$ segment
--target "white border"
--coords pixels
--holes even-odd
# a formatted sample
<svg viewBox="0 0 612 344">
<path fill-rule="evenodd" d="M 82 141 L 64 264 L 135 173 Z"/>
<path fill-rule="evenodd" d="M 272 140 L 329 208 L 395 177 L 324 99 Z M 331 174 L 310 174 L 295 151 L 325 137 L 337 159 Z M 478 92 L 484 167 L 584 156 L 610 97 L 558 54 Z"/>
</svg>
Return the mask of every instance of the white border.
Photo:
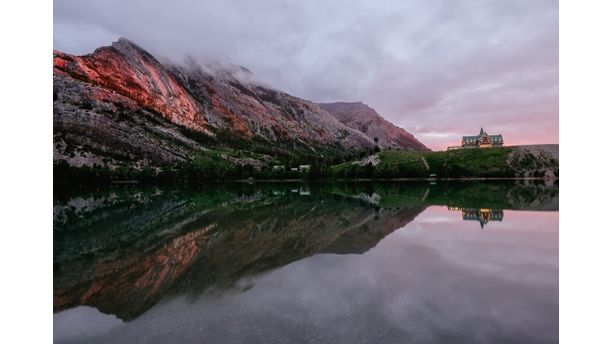
<svg viewBox="0 0 612 344">
<path fill-rule="evenodd" d="M 561 343 L 611 343 L 610 314 L 612 307 L 612 289 L 611 266 L 612 236 L 607 212 L 610 195 L 610 146 L 606 143 L 612 135 L 612 127 L 608 121 L 612 114 L 612 100 L 611 5 L 605 1 L 576 1 L 562 0 L 560 6 L 560 104 L 561 175 L 560 292 Z M 52 40 L 52 3 L 48 1 L 34 2 L 5 2 L 0 3 L 0 29 L 2 33 L 0 60 L 3 72 L 0 84 L 2 123 L 0 141 L 2 167 L 0 171 L 2 228 L 2 247 L 0 251 L 3 276 L 0 292 L 4 299 L 3 308 L 4 319 L 0 342 L 52 342 L 52 153 L 51 62 Z"/>
<path fill-rule="evenodd" d="M 0 257 L 2 276 L 1 290 L 3 319 L 0 343 L 40 343 L 52 341 L 52 289 L 53 255 L 52 232 L 52 76 L 52 1 L 2 1 L 0 5 L 0 31 L 2 35 L 0 42 L 0 65 L 3 71 L 0 78 L 1 148 L 0 191 L 2 196 L 0 205 L 1 223 L 1 241 Z"/>
<path fill-rule="evenodd" d="M 612 114 L 612 89 L 610 85 L 612 78 L 612 65 L 610 3 L 605 1 L 565 1 L 560 2 L 560 165 L 560 321 L 561 343 L 612 343 L 610 316 L 612 288 L 612 256 L 612 240 L 610 220 L 608 216 L 610 193 L 610 146 L 605 143 L 612 137 L 612 127 L 609 119 Z"/>
</svg>

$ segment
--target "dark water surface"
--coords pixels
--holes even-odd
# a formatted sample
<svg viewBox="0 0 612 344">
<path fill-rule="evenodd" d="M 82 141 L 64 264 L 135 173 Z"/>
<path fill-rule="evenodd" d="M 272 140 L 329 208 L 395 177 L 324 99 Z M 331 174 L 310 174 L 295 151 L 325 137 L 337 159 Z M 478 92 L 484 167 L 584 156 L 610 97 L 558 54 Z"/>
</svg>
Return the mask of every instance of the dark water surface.
<svg viewBox="0 0 612 344">
<path fill-rule="evenodd" d="M 54 206 L 54 341 L 58 343 L 477 343 L 558 343 L 558 186 L 545 184 L 464 182 L 430 184 L 410 183 L 300 184 L 246 184 L 198 187 L 169 187 L 128 185 L 106 186 L 55 186 Z"/>
</svg>

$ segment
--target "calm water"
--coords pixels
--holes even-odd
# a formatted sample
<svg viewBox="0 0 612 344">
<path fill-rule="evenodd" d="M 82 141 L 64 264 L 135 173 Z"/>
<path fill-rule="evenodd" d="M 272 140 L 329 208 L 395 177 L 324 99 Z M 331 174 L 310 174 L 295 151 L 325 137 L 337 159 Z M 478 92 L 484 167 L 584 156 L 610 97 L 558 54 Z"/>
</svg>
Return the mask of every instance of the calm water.
<svg viewBox="0 0 612 344">
<path fill-rule="evenodd" d="M 171 188 L 148 186 L 55 187 L 54 212 L 54 341 L 58 343 L 484 343 L 558 343 L 558 187 L 554 185 L 507 183 L 458 182 L 454 183 L 352 184 L 268 184 Z"/>
</svg>

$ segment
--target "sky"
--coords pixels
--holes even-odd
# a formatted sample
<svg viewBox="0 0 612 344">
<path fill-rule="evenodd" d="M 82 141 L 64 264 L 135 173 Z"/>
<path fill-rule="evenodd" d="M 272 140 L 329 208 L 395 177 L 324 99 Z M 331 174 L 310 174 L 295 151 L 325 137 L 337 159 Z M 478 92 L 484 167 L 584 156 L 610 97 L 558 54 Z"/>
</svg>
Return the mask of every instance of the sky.
<svg viewBox="0 0 612 344">
<path fill-rule="evenodd" d="M 296 96 L 317 102 L 360 101 L 370 106 L 387 119 L 411 133 L 430 148 L 438 150 L 460 143 L 462 135 L 477 135 L 481 126 L 490 134 L 503 134 L 506 145 L 546 143 L 558 143 L 559 20 L 558 1 L 554 0 L 408 0 L 386 1 L 340 0 L 333 1 L 165 0 L 54 0 L 54 48 L 73 54 L 86 54 L 123 36 L 157 56 L 179 62 L 190 56 L 201 61 L 229 61 L 249 68 L 261 82 Z"/>
</svg>

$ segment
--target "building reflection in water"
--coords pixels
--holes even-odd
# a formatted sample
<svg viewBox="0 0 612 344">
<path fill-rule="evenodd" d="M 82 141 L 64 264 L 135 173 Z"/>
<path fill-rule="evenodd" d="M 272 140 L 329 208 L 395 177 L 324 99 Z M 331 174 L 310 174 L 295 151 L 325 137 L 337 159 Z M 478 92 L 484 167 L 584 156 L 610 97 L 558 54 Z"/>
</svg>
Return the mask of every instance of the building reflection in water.
<svg viewBox="0 0 612 344">
<path fill-rule="evenodd" d="M 490 221 L 497 221 L 501 222 L 503 219 L 503 210 L 498 209 L 480 208 L 465 208 L 448 206 L 448 210 L 453 211 L 462 211 L 462 219 L 465 221 L 479 221 L 481 228 Z"/>
</svg>

